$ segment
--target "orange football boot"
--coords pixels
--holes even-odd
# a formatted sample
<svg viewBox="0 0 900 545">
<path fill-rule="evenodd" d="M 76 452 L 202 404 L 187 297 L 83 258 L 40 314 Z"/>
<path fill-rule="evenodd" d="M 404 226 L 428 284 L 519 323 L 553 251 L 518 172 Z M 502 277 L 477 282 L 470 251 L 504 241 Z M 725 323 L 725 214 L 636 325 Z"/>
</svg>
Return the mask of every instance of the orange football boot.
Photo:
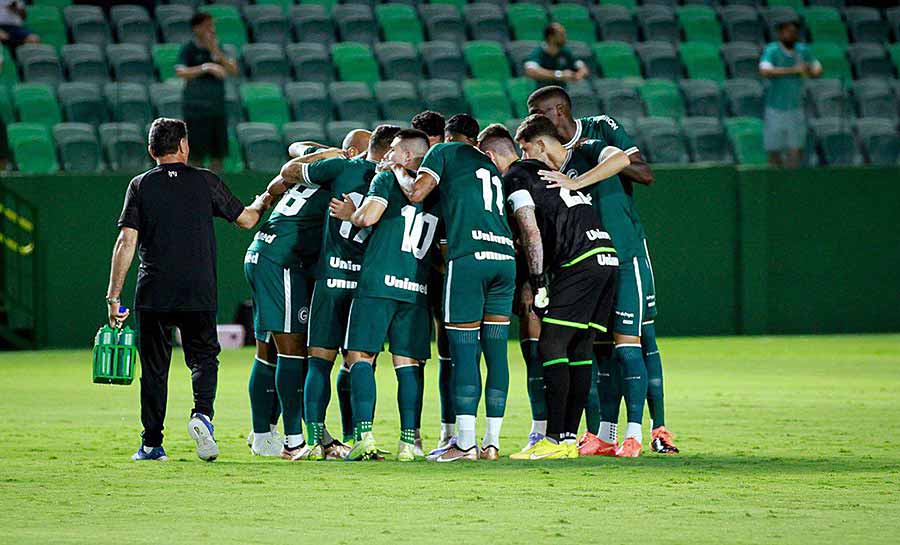
<svg viewBox="0 0 900 545">
<path fill-rule="evenodd" d="M 673 434 L 666 429 L 664 425 L 651 430 L 651 441 L 650 445 L 652 450 L 657 453 L 664 454 L 679 454 L 679 449 L 673 444 Z"/>
<path fill-rule="evenodd" d="M 639 457 L 642 451 L 642 447 L 639 441 L 633 437 L 628 437 L 623 442 L 620 447 L 616 450 L 615 455 L 617 457 Z"/>
<path fill-rule="evenodd" d="M 610 443 L 601 439 L 596 435 L 586 431 L 578 441 L 578 448 L 579 456 L 592 456 L 596 455 L 603 456 L 615 456 L 618 445 L 615 443 Z"/>
</svg>

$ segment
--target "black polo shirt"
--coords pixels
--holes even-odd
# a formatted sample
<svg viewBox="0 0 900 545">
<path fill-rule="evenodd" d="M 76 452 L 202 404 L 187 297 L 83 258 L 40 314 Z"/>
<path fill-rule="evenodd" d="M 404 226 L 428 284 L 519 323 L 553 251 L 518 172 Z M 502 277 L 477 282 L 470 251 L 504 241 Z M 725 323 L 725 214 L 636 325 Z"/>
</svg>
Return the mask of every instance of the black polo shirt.
<svg viewBox="0 0 900 545">
<path fill-rule="evenodd" d="M 186 81 L 183 93 L 183 109 L 186 117 L 223 116 L 225 111 L 225 82 L 210 74 L 203 74 Z M 207 49 L 199 46 L 195 41 L 191 40 L 184 45 L 179 53 L 178 64 L 189 68 L 213 62 L 212 53 Z"/>
<path fill-rule="evenodd" d="M 123 210 L 118 221 L 119 228 L 126 227 L 137 229 L 140 261 L 134 307 L 138 310 L 165 311 L 215 311 L 217 307 L 216 270 L 216 244 L 212 217 L 219 217 L 233 223 L 243 211 L 244 205 L 231 192 L 219 177 L 209 170 L 193 168 L 182 163 L 160 165 L 132 179 L 127 189 Z"/>
</svg>

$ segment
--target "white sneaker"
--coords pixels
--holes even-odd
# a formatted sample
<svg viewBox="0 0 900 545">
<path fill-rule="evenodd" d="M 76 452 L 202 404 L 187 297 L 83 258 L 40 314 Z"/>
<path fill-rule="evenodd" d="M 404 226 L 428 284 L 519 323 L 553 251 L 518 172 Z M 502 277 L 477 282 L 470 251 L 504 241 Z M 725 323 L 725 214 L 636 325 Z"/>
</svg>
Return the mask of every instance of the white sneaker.
<svg viewBox="0 0 900 545">
<path fill-rule="evenodd" d="M 422 438 L 418 438 L 414 440 L 414 453 L 416 457 L 422 458 L 426 456 L 424 452 L 423 443 Z"/>
<path fill-rule="evenodd" d="M 213 461 L 219 456 L 219 449 L 214 437 L 214 431 L 213 426 L 208 417 L 199 413 L 195 413 L 190 420 L 188 424 L 188 431 L 190 436 L 197 443 L 197 455 L 201 460 L 208 461 Z"/>
<path fill-rule="evenodd" d="M 266 433 L 254 434 L 251 446 L 251 453 L 256 456 L 273 457 L 277 457 L 281 456 L 281 452 L 283 441 L 281 438 L 276 438 L 272 432 Z"/>
</svg>

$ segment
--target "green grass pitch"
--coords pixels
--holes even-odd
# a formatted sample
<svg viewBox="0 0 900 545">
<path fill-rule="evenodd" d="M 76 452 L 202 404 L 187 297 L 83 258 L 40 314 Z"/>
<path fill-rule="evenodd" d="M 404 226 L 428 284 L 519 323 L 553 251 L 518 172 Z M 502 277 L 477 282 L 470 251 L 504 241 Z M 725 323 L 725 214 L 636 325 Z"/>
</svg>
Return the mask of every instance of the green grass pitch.
<svg viewBox="0 0 900 545">
<path fill-rule="evenodd" d="M 196 459 L 185 426 L 190 403 L 189 376 L 177 352 L 171 375 L 167 435 L 168 462 L 136 464 L 128 459 L 139 443 L 138 387 L 91 385 L 88 351 L 52 351 L 0 354 L 0 544 L 325 543 L 610 543 L 897 543 L 900 512 L 900 336 L 868 336 L 663 339 L 661 344 L 666 375 L 667 419 L 684 454 L 668 457 L 648 454 L 637 460 L 595 458 L 543 463 L 511 462 L 438 465 L 426 463 L 295 463 L 251 457 L 244 441 L 250 424 L 246 385 L 251 350 L 223 352 L 215 424 L 222 457 L 212 465 Z M 502 444 L 505 455 L 520 447 L 530 422 L 520 350 L 511 342 L 511 391 Z M 382 447 L 395 451 L 398 432 L 394 375 L 384 360 L 377 373 L 379 394 L 375 431 Z M 427 372 L 424 434 L 429 447 L 435 443 L 438 419 L 436 365 Z M 333 397 L 328 426 L 338 430 L 336 401 Z"/>
</svg>

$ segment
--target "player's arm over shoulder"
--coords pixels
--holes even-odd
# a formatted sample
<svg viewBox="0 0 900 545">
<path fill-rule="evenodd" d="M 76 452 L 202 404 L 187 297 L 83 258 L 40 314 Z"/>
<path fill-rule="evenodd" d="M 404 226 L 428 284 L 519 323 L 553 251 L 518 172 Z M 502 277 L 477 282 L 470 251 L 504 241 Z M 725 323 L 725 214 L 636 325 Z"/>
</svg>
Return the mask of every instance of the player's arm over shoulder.
<svg viewBox="0 0 900 545">
<path fill-rule="evenodd" d="M 439 184 L 446 164 L 446 144 L 435 144 L 426 154 L 414 178 L 406 173 L 405 169 L 399 168 L 394 169 L 399 185 L 410 202 L 417 203 L 423 202 L 426 198 Z"/>
<path fill-rule="evenodd" d="M 390 171 L 382 171 L 375 176 L 370 184 L 369 190 L 365 199 L 361 205 L 352 215 L 351 221 L 355 226 L 363 228 L 375 225 L 381 218 L 388 205 L 392 188 L 397 182 L 395 175 Z"/>
<path fill-rule="evenodd" d="M 619 174 L 630 181 L 646 185 L 650 185 L 655 181 L 655 177 L 649 165 L 643 157 L 638 147 L 622 125 L 612 117 L 606 114 L 592 118 L 600 123 L 602 136 L 607 143 L 622 150 L 630 158 L 630 164 Z"/>
</svg>

